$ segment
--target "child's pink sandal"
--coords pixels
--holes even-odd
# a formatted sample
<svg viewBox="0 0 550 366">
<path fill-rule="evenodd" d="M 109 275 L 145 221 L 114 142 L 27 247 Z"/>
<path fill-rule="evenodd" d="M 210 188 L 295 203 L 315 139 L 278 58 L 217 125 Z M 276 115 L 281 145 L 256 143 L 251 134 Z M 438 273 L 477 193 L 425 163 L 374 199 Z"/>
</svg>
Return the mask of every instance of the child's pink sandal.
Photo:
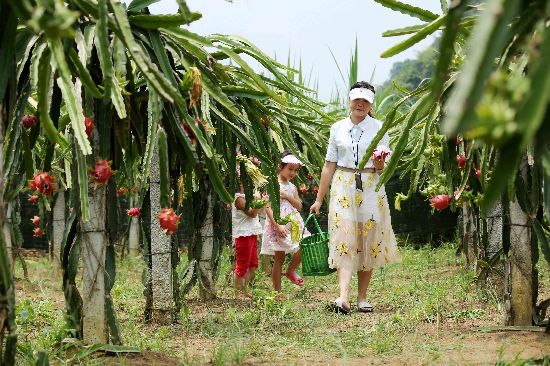
<svg viewBox="0 0 550 366">
<path fill-rule="evenodd" d="M 291 273 L 286 272 L 284 275 L 285 276 L 292 282 L 298 286 L 303 286 L 304 284 L 304 280 L 298 276 L 295 272 Z"/>
</svg>

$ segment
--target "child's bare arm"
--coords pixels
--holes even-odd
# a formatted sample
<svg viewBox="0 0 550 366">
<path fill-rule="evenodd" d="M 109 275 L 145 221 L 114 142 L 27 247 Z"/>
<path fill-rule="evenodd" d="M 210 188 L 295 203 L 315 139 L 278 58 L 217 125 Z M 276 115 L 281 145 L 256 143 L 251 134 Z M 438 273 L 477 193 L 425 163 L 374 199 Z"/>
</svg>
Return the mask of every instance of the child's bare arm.
<svg viewBox="0 0 550 366">
<path fill-rule="evenodd" d="M 238 197 L 235 201 L 235 207 L 240 210 L 244 210 L 244 209 L 246 205 L 246 200 L 242 197 Z M 253 218 L 257 216 L 259 210 L 250 208 L 245 213 L 246 215 Z"/>
<path fill-rule="evenodd" d="M 290 195 L 285 192 L 286 191 L 281 190 L 281 198 L 283 198 L 289 201 L 293 207 L 295 207 L 299 212 L 302 208 L 302 204 L 301 200 L 298 195 L 297 190 L 295 191 Z"/>
</svg>

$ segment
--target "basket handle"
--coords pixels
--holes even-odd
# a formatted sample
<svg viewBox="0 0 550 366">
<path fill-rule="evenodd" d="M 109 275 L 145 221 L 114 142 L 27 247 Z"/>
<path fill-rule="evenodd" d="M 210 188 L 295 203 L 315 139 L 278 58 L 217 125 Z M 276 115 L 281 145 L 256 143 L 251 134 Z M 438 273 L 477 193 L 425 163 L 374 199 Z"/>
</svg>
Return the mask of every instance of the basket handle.
<svg viewBox="0 0 550 366">
<path fill-rule="evenodd" d="M 316 218 L 316 214 L 312 213 L 310 213 L 310 214 L 307 218 L 304 224 L 304 227 L 302 233 L 302 238 L 305 231 L 307 224 L 312 217 L 313 217 L 314 222 L 318 233 L 322 233 L 322 231 L 320 227 Z"/>
</svg>

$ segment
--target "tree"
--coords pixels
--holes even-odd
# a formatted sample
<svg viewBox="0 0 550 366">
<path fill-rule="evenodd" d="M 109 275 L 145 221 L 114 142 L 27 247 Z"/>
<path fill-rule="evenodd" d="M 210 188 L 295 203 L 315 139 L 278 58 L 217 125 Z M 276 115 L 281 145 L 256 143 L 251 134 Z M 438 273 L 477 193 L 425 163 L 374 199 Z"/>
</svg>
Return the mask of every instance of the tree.
<svg viewBox="0 0 550 366">
<path fill-rule="evenodd" d="M 180 176 L 193 187 L 199 179 L 207 180 L 213 192 L 224 202 L 230 203 L 237 183 L 233 175 L 237 148 L 260 159 L 264 173 L 270 176 L 268 188 L 276 209 L 279 194 L 274 157 L 283 144 L 295 152 L 304 162 L 321 162 L 320 150 L 325 137 L 316 134 L 316 116 L 321 113 L 321 103 L 306 95 L 310 91 L 287 77 L 286 72 L 293 72 L 269 57 L 243 38 L 218 35 L 206 38 L 179 27 L 200 18 L 200 14 L 189 11 L 184 1 L 178 1 L 179 13 L 166 15 L 150 15 L 146 6 L 152 2 L 132 1 L 126 9 L 118 0 L 34 1 L 8 1 L 0 13 L 9 17 L 5 34 L 12 36 L 0 60 L 17 71 L 10 74 L 10 84 L 3 78 L 1 91 L 11 84 L 6 134 L 10 136 L 7 171 L 11 173 L 4 192 L 18 193 L 27 180 L 43 172 L 54 179 L 56 188 L 67 190 L 66 201 L 69 212 L 61 245 L 61 263 L 68 316 L 78 336 L 89 342 L 121 342 L 110 293 L 116 275 L 114 243 L 106 235 L 109 224 L 104 219 L 114 203 L 113 170 L 133 171 L 129 164 L 138 164 L 140 174 L 130 180 L 137 183 L 136 208 L 142 208 L 148 197 L 151 205 L 159 203 L 148 186 L 153 154 L 163 130 L 169 143 L 166 162 L 171 176 Z M 151 281 L 152 259 L 156 254 L 152 240 L 162 236 L 150 234 L 143 254 L 148 263 L 147 294 L 154 295 L 156 281 Z M 266 75 L 258 74 L 241 58 L 240 53 L 253 57 L 264 67 Z M 82 253 L 85 270 L 82 297 L 76 284 L 79 257 Z M 20 121 L 23 113 L 36 114 L 37 124 L 29 130 L 22 129 Z M 176 256 L 164 271 L 173 272 L 177 263 L 177 243 L 170 239 L 170 256 Z M 173 279 L 173 275 L 162 280 L 161 288 L 172 288 L 176 296 L 170 297 L 177 304 L 178 285 L 164 283 Z M 41 207 L 47 211 L 51 204 L 51 193 L 41 193 Z M 162 209 L 177 205 L 169 193 L 160 203 Z M 171 303 L 162 307 L 173 314 L 177 309 Z M 9 291 L 9 278 L 2 281 Z M 262 120 L 269 120 L 268 128 L 263 127 Z M 24 144 L 14 144 L 19 135 Z M 295 143 L 298 136 L 305 144 Z M 221 178 L 229 173 L 229 181 Z M 157 306 L 149 298 L 148 305 Z"/>
<path fill-rule="evenodd" d="M 402 51 L 439 29 L 443 30 L 436 67 L 432 78 L 410 92 L 406 92 L 386 116 L 384 128 L 367 151 L 372 151 L 382 134 L 393 128 L 400 132 L 394 135 L 394 153 L 381 177 L 381 185 L 398 169 L 412 175 L 409 193 L 396 196 L 396 208 L 419 187 L 431 199 L 438 195 L 445 195 L 452 208 L 463 205 L 481 216 L 480 242 L 486 245 L 486 214 L 501 196 L 504 213 L 503 258 L 506 266 L 511 270 L 504 296 L 509 298 L 509 322 L 515 324 L 531 323 L 532 310 L 542 316 L 542 304 L 536 305 L 536 287 L 532 297 L 521 290 L 536 285 L 535 255 L 531 256 L 531 239 L 535 234 L 546 259 L 550 263 L 550 247 L 547 240 L 548 227 L 540 213 L 545 212 L 547 221 L 550 198 L 547 188 L 542 196 L 542 176 L 545 183 L 550 182 L 549 127 L 550 76 L 545 67 L 550 60 L 550 32 L 548 28 L 548 8 L 545 1 L 491 0 L 479 6 L 469 1 L 453 2 L 449 9 L 442 3 L 443 14 L 439 15 L 398 1 L 377 0 L 380 4 L 423 20 L 423 24 L 389 32 L 396 34 L 412 34 L 410 38 L 390 48 L 381 56 L 389 57 Z M 413 102 L 408 111 L 401 113 L 396 109 L 409 101 Z M 491 263 L 494 259 L 483 257 L 485 251 L 479 250 L 474 255 L 481 255 L 484 261 Z M 516 230 L 517 224 L 530 226 L 529 230 Z M 527 304 L 521 300 L 525 294 L 529 300 Z M 517 240 L 509 241 L 512 234 Z"/>
</svg>

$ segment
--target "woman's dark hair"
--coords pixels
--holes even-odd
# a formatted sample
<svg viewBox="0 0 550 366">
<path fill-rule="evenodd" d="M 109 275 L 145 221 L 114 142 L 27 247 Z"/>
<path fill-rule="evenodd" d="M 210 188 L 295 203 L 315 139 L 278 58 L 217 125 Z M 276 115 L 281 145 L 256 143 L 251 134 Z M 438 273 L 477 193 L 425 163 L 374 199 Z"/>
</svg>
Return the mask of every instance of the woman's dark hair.
<svg viewBox="0 0 550 366">
<path fill-rule="evenodd" d="M 281 153 L 280 161 L 281 159 L 280 166 L 282 168 L 288 164 L 289 163 L 283 163 L 282 160 L 285 157 L 291 155 L 293 155 L 292 151 L 288 150 L 286 150 Z"/>
<path fill-rule="evenodd" d="M 375 89 L 374 86 L 369 83 L 365 81 L 358 81 L 351 86 L 350 91 L 353 89 L 358 88 L 366 88 L 370 90 L 374 93 L 375 93 Z"/>
</svg>

